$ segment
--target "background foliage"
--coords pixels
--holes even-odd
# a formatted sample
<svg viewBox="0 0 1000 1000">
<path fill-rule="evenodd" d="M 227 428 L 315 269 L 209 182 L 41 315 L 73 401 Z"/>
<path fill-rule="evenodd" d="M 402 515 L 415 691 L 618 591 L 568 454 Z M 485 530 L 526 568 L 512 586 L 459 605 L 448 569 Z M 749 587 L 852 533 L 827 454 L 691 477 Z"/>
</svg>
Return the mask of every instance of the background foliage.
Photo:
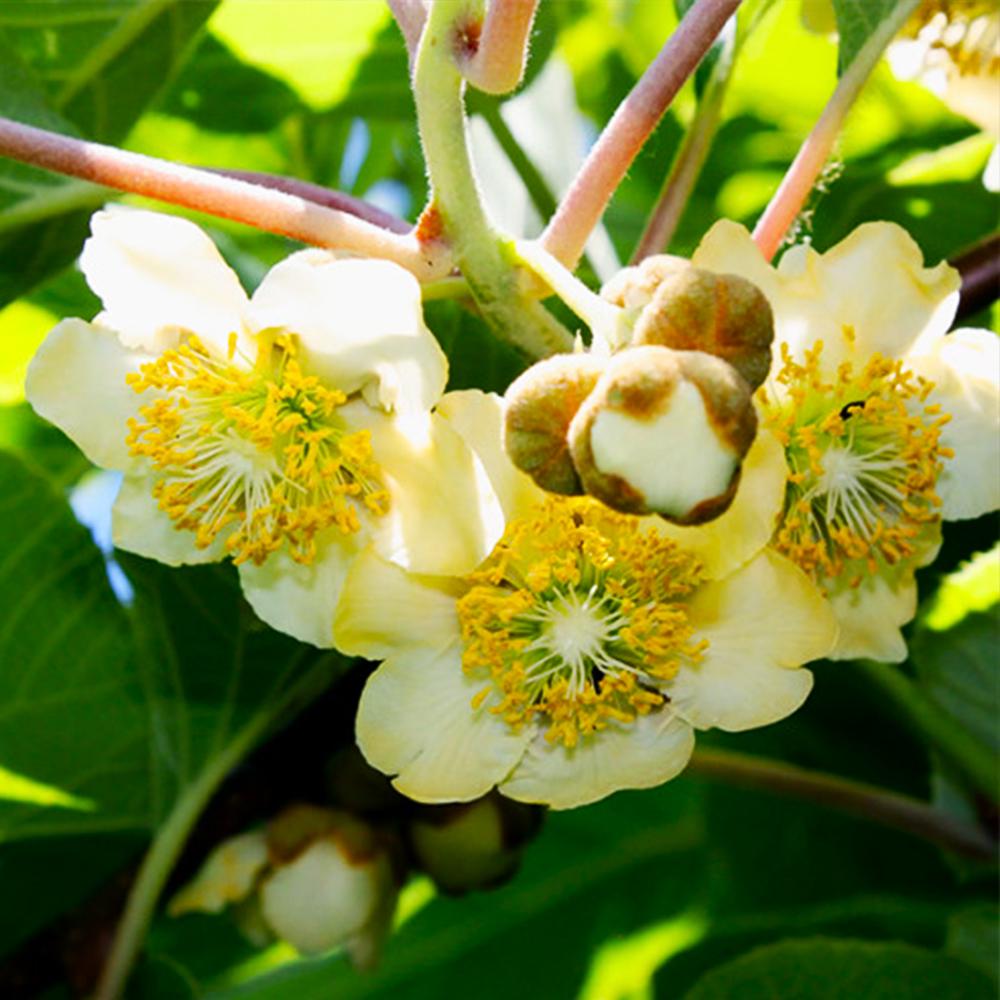
<svg viewBox="0 0 1000 1000">
<path fill-rule="evenodd" d="M 460 899 L 437 898 L 424 880 L 405 891 L 399 929 L 377 974 L 362 978 L 337 955 L 304 962 L 282 946 L 256 953 L 223 920 L 158 918 L 134 996 L 434 998 L 461 992 L 487 1000 L 527 989 L 546 998 L 733 997 L 793 997 L 988 997 L 996 994 L 996 913 L 993 872 L 954 862 L 923 842 L 812 806 L 684 778 L 653 792 L 622 793 L 597 806 L 551 817 L 515 880 L 497 891 Z M 106 932 L 116 873 L 129 872 L 158 823 L 189 788 L 228 770 L 256 740 L 274 734 L 347 665 L 268 631 L 243 604 L 231 573 L 218 569 L 173 571 L 110 551 L 100 512 L 112 488 L 59 433 L 38 421 L 23 400 L 24 366 L 45 333 L 62 315 L 92 316 L 99 307 L 72 264 L 106 191 L 0 159 L 0 774 L 0 994 L 4 965 L 57 952 L 55 998 L 87 975 L 87 948 L 62 948 L 59 927 L 89 898 L 93 925 Z M 412 220 L 427 195 L 401 39 L 383 4 L 364 1 L 37 0 L 0 6 L 0 115 L 192 164 L 283 173 L 363 196 Z M 472 133 L 487 199 L 504 227 L 532 236 L 587 147 L 677 22 L 673 9 L 658 0 L 561 0 L 542 4 L 526 87 L 506 102 L 476 97 Z M 930 263 L 955 254 L 996 227 L 996 203 L 979 182 L 991 143 L 917 85 L 900 83 L 882 65 L 856 108 L 838 153 L 841 172 L 815 198 L 799 230 L 822 250 L 867 219 L 892 219 L 913 233 Z M 727 99 L 723 124 L 671 249 L 686 254 L 719 216 L 754 222 L 836 82 L 837 41 L 803 30 L 797 0 L 779 0 L 743 50 Z M 779 726 L 716 743 L 939 799 L 947 808 L 996 820 L 985 797 L 956 779 L 861 667 L 819 664 L 816 690 L 803 710 Z M 910 676 L 938 710 L 957 719 L 996 759 L 997 560 L 940 581 L 995 538 L 994 518 L 947 527 L 943 556 L 925 573 Z M 697 99 L 689 86 L 665 119 L 616 196 L 586 266 L 603 279 L 631 254 Z M 432 303 L 427 318 L 451 357 L 451 387 L 504 388 L 523 363 L 453 303 Z M 293 245 L 278 237 L 201 218 L 248 288 Z M 292 743 L 293 752 L 261 773 L 268 791 L 237 814 L 244 825 L 291 796 L 326 748 Z M 227 829 L 224 794 L 182 863 L 187 872 Z M 334 705 L 355 690 L 347 680 L 315 707 L 329 712 L 329 747 L 350 740 L 350 725 Z M 864 26 L 852 25 L 844 40 L 855 48 Z"/>
</svg>

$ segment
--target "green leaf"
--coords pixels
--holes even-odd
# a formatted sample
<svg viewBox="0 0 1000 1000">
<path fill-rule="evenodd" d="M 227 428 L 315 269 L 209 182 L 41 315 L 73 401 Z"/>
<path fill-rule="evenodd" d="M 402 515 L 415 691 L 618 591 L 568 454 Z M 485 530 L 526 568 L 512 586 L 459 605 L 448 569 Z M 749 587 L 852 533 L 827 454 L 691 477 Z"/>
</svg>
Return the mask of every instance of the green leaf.
<svg viewBox="0 0 1000 1000">
<path fill-rule="evenodd" d="M 185 55 L 188 44 L 214 8 L 215 0 L 73 0 L 59 3 L 5 4 L 0 8 L 0 115 L 59 132 L 111 143 L 120 142 L 147 105 L 163 87 Z M 74 260 L 86 235 L 89 216 L 108 196 L 106 189 L 0 159 L 0 306 L 10 301 Z"/>
<path fill-rule="evenodd" d="M 64 501 L 46 481 L 9 455 L 0 454 L 0 601 L 5 609 L 0 630 L 0 762 L 9 773 L 52 787 L 82 803 L 77 807 L 14 799 L 0 800 L 0 842 L 45 834 L 99 832 L 148 826 L 152 821 L 146 786 L 150 765 L 148 720 L 126 617 L 108 585 L 103 558 Z"/>
<path fill-rule="evenodd" d="M 223 43 L 210 33 L 205 33 L 191 57 L 169 90 L 161 106 L 161 111 L 186 119 L 203 128 L 225 133 L 243 134 L 269 131 L 278 126 L 285 117 L 302 107 L 299 97 L 285 82 L 262 70 L 244 63 Z"/>
<path fill-rule="evenodd" d="M 925 694 L 944 713 L 956 721 L 996 756 L 1000 751 L 1000 735 L 996 723 L 1000 706 L 1000 693 L 997 688 L 996 657 L 997 644 L 1000 637 L 1000 607 L 991 611 L 970 613 L 955 627 L 945 632 L 921 631 L 911 643 L 911 656 L 916 667 L 919 683 Z"/>
<path fill-rule="evenodd" d="M 1000 937 L 1000 911 L 995 903 L 985 903 L 962 910 L 955 914 L 949 922 L 945 951 L 949 954 L 978 968 L 989 976 L 995 984 L 1000 985 L 1000 954 L 996 945 Z"/>
<path fill-rule="evenodd" d="M 103 557 L 52 486 L 11 456 L 0 454 L 0 553 L 0 598 L 6 610 L 0 631 L 0 765 L 10 776 L 8 797 L 0 802 L 0 841 L 42 835 L 154 829 L 192 786 L 257 740 L 328 683 L 342 661 L 265 628 L 243 602 L 234 571 L 216 567 L 171 569 L 131 556 L 120 557 L 136 593 L 128 610 L 118 604 L 108 585 Z"/>
<path fill-rule="evenodd" d="M 358 974 L 339 957 L 299 962 L 235 988 L 208 993 L 212 1000 L 309 1000 L 377 998 L 410 999 L 456 996 L 456 984 L 469 984 L 477 1000 L 506 999 L 525 990 L 525 976 L 530 976 L 530 995 L 553 1000 L 575 999 L 587 970 L 590 954 L 604 939 L 683 914 L 702 885 L 706 874 L 698 853 L 703 834 L 698 799 L 691 786 L 677 782 L 648 792 L 622 793 L 596 806 L 551 815 L 539 840 L 527 849 L 523 870 L 509 883 L 495 891 L 453 899 L 438 897 L 425 906 L 390 939 L 382 965 L 374 973 Z"/>
<path fill-rule="evenodd" d="M 988 1000 L 994 994 L 987 976 L 953 958 L 904 944 L 863 942 L 819 938 L 805 941 L 782 942 L 753 951 L 708 973 L 686 995 L 686 1000 L 771 1000 L 779 997 L 783 1000 L 940 1000 L 945 997 L 957 1000 Z"/>
<path fill-rule="evenodd" d="M 903 0 L 832 0 L 839 34 L 838 73 L 842 74 L 851 63 L 869 38 L 886 18 L 900 5 Z"/>
</svg>

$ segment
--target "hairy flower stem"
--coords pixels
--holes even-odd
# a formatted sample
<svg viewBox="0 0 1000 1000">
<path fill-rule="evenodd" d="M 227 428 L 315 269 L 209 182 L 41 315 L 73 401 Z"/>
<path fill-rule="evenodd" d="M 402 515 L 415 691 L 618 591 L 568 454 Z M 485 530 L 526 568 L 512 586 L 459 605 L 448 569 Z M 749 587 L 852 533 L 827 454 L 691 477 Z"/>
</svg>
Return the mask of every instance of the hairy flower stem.
<svg viewBox="0 0 1000 1000">
<path fill-rule="evenodd" d="M 992 861 L 996 856 L 997 844 L 985 832 L 919 800 L 882 788 L 772 760 L 715 749 L 697 749 L 692 757 L 687 772 L 714 780 L 789 796 L 832 808 L 920 837 L 961 856 L 980 861 Z"/>
<path fill-rule="evenodd" d="M 207 765 L 179 797 L 157 832 L 133 883 L 107 960 L 94 995 L 94 1000 L 118 1000 L 124 993 L 128 978 L 139 955 L 160 894 L 196 822 L 216 790 L 227 776 L 276 724 L 281 719 L 325 690 L 330 681 L 330 666 L 337 663 L 339 658 L 331 656 L 322 659 L 302 675 L 299 681 L 250 719 Z"/>
<path fill-rule="evenodd" d="M 722 106 L 734 62 L 736 45 L 734 29 L 725 43 L 703 93 L 699 100 L 694 118 L 686 134 L 631 260 L 634 265 L 648 256 L 662 252 L 668 248 L 700 174 L 721 120 Z"/>
<path fill-rule="evenodd" d="M 681 87 L 693 72 L 742 0 L 697 0 L 658 55 L 617 110 L 594 145 L 542 236 L 544 247 L 567 266 L 574 268 L 590 235 L 628 169 Z"/>
<path fill-rule="evenodd" d="M 856 663 L 858 667 L 891 701 L 909 727 L 922 737 L 929 739 L 935 749 L 982 793 L 997 802 L 997 767 L 993 752 L 972 734 L 926 697 L 920 689 L 895 665 L 863 660 Z"/>
<path fill-rule="evenodd" d="M 843 74 L 831 98 L 811 132 L 804 142 L 774 196 L 755 227 L 753 237 L 765 258 L 770 260 L 780 247 L 787 233 L 809 197 L 815 183 L 828 159 L 849 112 L 885 49 L 916 7 L 920 0 L 899 0 L 887 17 L 881 22 Z"/>
<path fill-rule="evenodd" d="M 414 234 L 397 234 L 347 212 L 321 205 L 295 194 L 96 143 L 88 142 L 0 118 L 0 155 L 125 192 L 142 195 L 301 240 L 321 247 L 333 247 L 392 261 L 404 267 L 421 280 L 431 280 L 446 275 L 452 266 L 442 246 L 422 243 Z"/>
<path fill-rule="evenodd" d="M 432 200 L 422 224 L 432 230 L 439 226 L 453 250 L 458 266 L 467 280 L 479 310 L 497 334 L 535 358 L 571 349 L 573 341 L 568 332 L 542 305 L 522 293 L 514 260 L 512 243 L 493 228 L 483 208 L 472 167 L 463 102 L 463 79 L 456 59 L 463 42 L 462 24 L 468 10 L 462 4 L 436 2 L 432 7 L 421 40 L 414 67 L 414 89 L 422 142 L 432 187 Z"/>
<path fill-rule="evenodd" d="M 528 41 L 538 0 L 488 0 L 486 15 L 481 27 L 481 34 L 475 39 L 468 57 L 460 61 L 460 68 L 467 81 L 478 89 L 491 94 L 506 94 L 517 86 L 523 74 L 527 57 Z"/>
</svg>

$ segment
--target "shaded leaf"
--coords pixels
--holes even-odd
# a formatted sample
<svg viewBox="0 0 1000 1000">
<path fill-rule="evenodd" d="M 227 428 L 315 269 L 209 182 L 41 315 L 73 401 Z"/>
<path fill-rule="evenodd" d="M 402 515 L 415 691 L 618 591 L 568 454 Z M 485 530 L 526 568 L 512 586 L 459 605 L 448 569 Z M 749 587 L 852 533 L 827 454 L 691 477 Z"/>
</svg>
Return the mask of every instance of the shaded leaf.
<svg viewBox="0 0 1000 1000">
<path fill-rule="evenodd" d="M 812 940 L 779 943 L 753 951 L 708 973 L 686 996 L 686 1000 L 768 1000 L 779 997 L 783 1000 L 890 1000 L 986 1000 L 994 995 L 988 977 L 955 959 L 931 951 L 897 943 L 873 943 L 819 938 Z"/>
</svg>

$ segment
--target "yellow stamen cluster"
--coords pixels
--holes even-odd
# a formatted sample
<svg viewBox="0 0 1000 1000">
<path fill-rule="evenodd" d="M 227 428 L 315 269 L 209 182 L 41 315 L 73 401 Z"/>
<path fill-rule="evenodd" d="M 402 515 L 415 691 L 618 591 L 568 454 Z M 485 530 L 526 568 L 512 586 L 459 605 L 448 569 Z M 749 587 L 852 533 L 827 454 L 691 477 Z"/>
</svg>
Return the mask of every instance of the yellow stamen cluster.
<svg viewBox="0 0 1000 1000">
<path fill-rule="evenodd" d="M 613 725 L 627 725 L 670 701 L 661 688 L 683 665 L 698 663 L 708 643 L 694 639 L 684 602 L 703 579 L 698 559 L 633 516 L 618 514 L 588 498 L 549 497 L 532 515 L 513 521 L 485 563 L 466 580 L 470 588 L 457 604 L 464 645 L 463 667 L 467 675 L 487 681 L 471 703 L 476 711 L 486 706 L 516 731 L 533 722 L 543 726 L 546 738 L 572 749 L 582 738 Z"/>
<path fill-rule="evenodd" d="M 377 515 L 387 510 L 388 496 L 380 484 L 368 432 L 346 432 L 335 412 L 348 399 L 343 392 L 325 387 L 317 377 L 302 373 L 292 338 L 280 338 L 252 367 L 217 358 L 193 335 L 174 350 L 169 350 L 126 378 L 134 390 L 152 397 L 129 422 L 127 442 L 131 454 L 148 459 L 157 476 L 152 494 L 177 527 L 194 533 L 197 547 L 206 548 L 226 530 L 225 548 L 236 563 L 251 561 L 258 565 L 283 546 L 300 563 L 314 559 L 317 533 L 333 525 L 346 534 L 359 530 L 357 502 Z"/>
<path fill-rule="evenodd" d="M 1000 11 L 995 0 L 923 0 L 911 16 L 902 32 L 904 36 L 925 37 L 931 51 L 937 50 L 945 52 L 960 76 L 1000 75 Z"/>
<path fill-rule="evenodd" d="M 873 355 L 859 372 L 846 361 L 830 379 L 819 372 L 823 345 L 819 341 L 799 365 L 782 346 L 783 366 L 776 377 L 784 392 L 763 397 L 765 420 L 784 445 L 790 471 L 783 514 L 773 545 L 827 587 L 839 582 L 858 587 L 865 573 L 872 574 L 916 555 L 929 526 L 940 520 L 940 500 L 935 491 L 943 461 L 953 453 L 940 443 L 940 429 L 951 418 L 925 402 L 933 384 L 907 370 L 902 363 Z"/>
</svg>

